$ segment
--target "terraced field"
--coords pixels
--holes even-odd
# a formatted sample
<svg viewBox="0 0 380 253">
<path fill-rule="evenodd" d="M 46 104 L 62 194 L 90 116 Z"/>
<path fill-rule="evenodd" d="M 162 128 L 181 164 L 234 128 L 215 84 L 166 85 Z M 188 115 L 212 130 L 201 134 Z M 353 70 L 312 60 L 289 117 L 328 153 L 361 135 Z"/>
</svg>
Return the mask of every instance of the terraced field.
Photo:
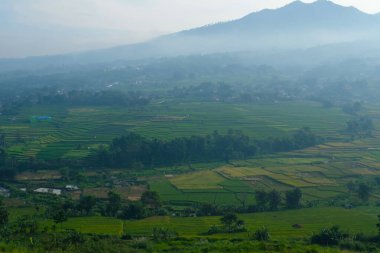
<svg viewBox="0 0 380 253">
<path fill-rule="evenodd" d="M 342 196 L 347 196 L 349 192 L 345 185 L 352 181 L 369 180 L 375 184 L 374 178 L 380 175 L 380 151 L 375 148 L 380 137 L 369 138 L 369 139 L 356 141 L 352 143 L 329 143 L 304 150 L 267 156 L 241 161 L 234 161 L 230 164 L 211 168 L 197 167 L 199 171 L 178 175 L 168 178 L 163 178 L 158 182 L 150 182 L 152 189 L 158 191 L 166 203 L 176 206 L 199 202 L 215 203 L 221 205 L 247 205 L 254 204 L 254 191 L 261 189 L 267 190 L 276 189 L 282 192 L 298 187 L 302 189 L 304 202 L 317 200 L 324 201 L 334 200 Z M 374 191 L 371 198 L 375 201 L 380 200 L 380 192 Z"/>
<path fill-rule="evenodd" d="M 292 131 L 301 127 L 307 126 L 320 135 L 326 137 L 333 137 L 336 141 L 301 151 L 267 156 L 241 161 L 235 161 L 226 165 L 215 164 L 199 165 L 191 165 L 196 169 L 182 174 L 181 168 L 169 178 L 164 176 L 171 168 L 155 169 L 159 176 L 149 181 L 151 189 L 158 191 L 162 199 L 167 203 L 180 208 L 191 205 L 195 202 L 205 202 L 226 205 L 254 204 L 254 192 L 259 189 L 277 189 L 283 192 L 295 187 L 303 188 L 304 201 L 323 200 L 333 199 L 348 192 L 345 185 L 352 180 L 369 176 L 380 176 L 380 150 L 378 145 L 380 138 L 379 132 L 375 132 L 374 138 L 349 142 L 341 142 L 345 137 L 339 135 L 349 117 L 337 108 L 326 109 L 316 103 L 299 101 L 285 103 L 253 105 L 224 103 L 220 102 L 198 103 L 193 102 L 179 103 L 172 101 L 162 101 L 145 107 L 132 108 L 112 107 L 37 107 L 23 108 L 17 116 L 10 118 L 4 115 L 0 115 L 0 132 L 5 133 L 10 153 L 20 159 L 82 159 L 90 154 L 94 148 L 101 144 L 107 144 L 114 137 L 133 131 L 152 138 L 171 138 L 196 134 L 208 134 L 216 130 L 224 132 L 231 128 L 243 130 L 247 134 L 256 139 L 288 135 Z M 30 120 L 35 115 L 48 115 L 52 120 L 44 121 Z M 375 199 L 380 194 L 374 193 Z"/>
<path fill-rule="evenodd" d="M 194 134 L 201 135 L 209 134 L 216 130 L 224 132 L 231 128 L 241 130 L 253 138 L 262 138 L 288 135 L 291 131 L 306 126 L 311 127 L 313 131 L 324 136 L 336 136 L 337 130 L 343 129 L 348 117 L 339 108 L 324 109 L 318 104 L 310 102 L 294 102 L 274 104 L 250 105 L 215 102 L 203 103 L 180 103 L 173 101 L 162 102 L 143 107 L 134 108 L 112 107 L 68 107 L 58 106 L 22 108 L 17 116 L 11 117 L 4 115 L 0 115 L 0 133 L 5 133 L 10 153 L 20 159 L 38 158 L 43 159 L 80 159 L 89 155 L 92 149 L 100 144 L 107 144 L 113 138 L 131 131 L 153 138 L 160 138 L 164 139 L 182 136 L 190 136 Z M 50 116 L 52 120 L 42 121 L 36 121 L 33 117 L 40 115 Z"/>
</svg>

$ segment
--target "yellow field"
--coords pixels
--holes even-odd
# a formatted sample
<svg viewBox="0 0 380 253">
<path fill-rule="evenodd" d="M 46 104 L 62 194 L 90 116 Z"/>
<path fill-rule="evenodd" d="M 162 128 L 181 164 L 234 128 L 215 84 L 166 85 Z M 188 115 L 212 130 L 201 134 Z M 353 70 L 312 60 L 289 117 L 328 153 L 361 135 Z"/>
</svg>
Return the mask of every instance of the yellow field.
<svg viewBox="0 0 380 253">
<path fill-rule="evenodd" d="M 255 177 L 266 176 L 272 179 L 280 182 L 285 184 L 297 187 L 310 187 L 320 185 L 331 185 L 335 184 L 335 181 L 313 172 L 319 172 L 323 170 L 322 168 L 318 167 L 311 166 L 289 167 L 277 167 L 265 169 L 261 168 L 239 167 L 223 166 L 225 167 L 218 168 L 216 171 L 229 178 L 238 178 L 244 180 L 254 180 Z"/>
<path fill-rule="evenodd" d="M 182 190 L 197 189 L 197 190 L 202 189 L 220 189 L 222 188 L 219 184 L 223 182 L 225 179 L 217 173 L 213 171 L 199 171 L 201 172 L 197 172 L 188 174 L 179 175 L 169 179 L 170 182 L 177 188 Z"/>
</svg>

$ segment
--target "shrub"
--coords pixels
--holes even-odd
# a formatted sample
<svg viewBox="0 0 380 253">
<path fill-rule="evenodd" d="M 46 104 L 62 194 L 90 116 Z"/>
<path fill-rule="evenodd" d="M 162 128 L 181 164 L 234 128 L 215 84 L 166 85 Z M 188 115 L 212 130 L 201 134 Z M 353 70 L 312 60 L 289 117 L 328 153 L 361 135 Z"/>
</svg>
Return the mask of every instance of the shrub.
<svg viewBox="0 0 380 253">
<path fill-rule="evenodd" d="M 220 232 L 220 229 L 216 226 L 214 225 L 210 227 L 206 234 L 211 235 L 216 234 Z"/>
<path fill-rule="evenodd" d="M 334 226 L 330 228 L 325 228 L 321 230 L 318 234 L 313 235 L 311 238 L 311 243 L 325 246 L 338 245 L 340 241 L 349 237 L 349 234 L 342 231 L 339 227 L 340 226 Z"/>
<path fill-rule="evenodd" d="M 255 231 L 254 235 L 253 236 L 254 239 L 260 241 L 268 241 L 270 239 L 270 235 L 268 229 L 266 227 L 262 227 L 264 228 L 261 228 Z"/>
<path fill-rule="evenodd" d="M 155 228 L 157 227 L 153 228 L 153 235 L 152 235 L 154 240 L 157 241 L 166 241 L 174 238 L 178 236 L 178 233 L 175 231 L 170 230 L 166 228 Z"/>
</svg>

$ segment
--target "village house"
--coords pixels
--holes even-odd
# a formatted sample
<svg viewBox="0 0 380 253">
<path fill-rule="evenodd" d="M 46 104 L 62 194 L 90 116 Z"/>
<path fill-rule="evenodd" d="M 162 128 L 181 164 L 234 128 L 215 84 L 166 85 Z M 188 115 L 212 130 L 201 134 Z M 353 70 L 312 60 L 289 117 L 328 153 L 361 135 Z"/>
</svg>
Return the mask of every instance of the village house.
<svg viewBox="0 0 380 253">
<path fill-rule="evenodd" d="M 34 192 L 39 193 L 52 194 L 56 195 L 60 195 L 62 194 L 62 190 L 60 189 L 43 188 L 37 188 L 39 189 L 34 190 Z"/>
<path fill-rule="evenodd" d="M 0 188 L 0 196 L 3 197 L 7 198 L 10 197 L 10 191 L 8 189 L 1 187 Z"/>
<path fill-rule="evenodd" d="M 71 191 L 75 191 L 79 190 L 79 187 L 74 185 L 66 185 L 65 188 L 66 190 Z"/>
</svg>

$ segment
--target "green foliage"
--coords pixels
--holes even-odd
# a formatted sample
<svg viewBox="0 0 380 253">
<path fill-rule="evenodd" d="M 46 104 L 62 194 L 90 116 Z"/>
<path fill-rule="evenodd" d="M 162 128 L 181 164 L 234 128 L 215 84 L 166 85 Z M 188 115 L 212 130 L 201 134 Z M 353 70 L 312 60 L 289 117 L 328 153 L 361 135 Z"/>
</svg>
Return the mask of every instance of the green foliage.
<svg viewBox="0 0 380 253">
<path fill-rule="evenodd" d="M 357 192 L 360 199 L 364 201 L 368 201 L 369 197 L 370 197 L 370 193 L 371 189 L 367 184 L 363 183 L 359 184 L 358 187 Z"/>
<path fill-rule="evenodd" d="M 368 117 L 359 117 L 351 120 L 347 122 L 346 132 L 352 136 L 354 137 L 358 136 L 359 137 L 367 137 L 372 136 L 372 133 L 374 129 L 374 124 L 372 119 Z"/>
<path fill-rule="evenodd" d="M 343 231 L 338 227 L 340 226 L 334 226 L 330 228 L 325 228 L 321 230 L 318 234 L 314 234 L 311 238 L 311 243 L 315 244 L 319 244 L 325 246 L 330 246 L 337 245 L 343 240 L 348 238 L 349 234 Z"/>
<path fill-rule="evenodd" d="M 113 217 L 117 215 L 117 213 L 121 207 L 121 199 L 120 195 L 111 191 L 108 194 L 108 201 L 106 209 L 106 211 L 109 216 L 113 216 Z"/>
<path fill-rule="evenodd" d="M 154 229 L 153 227 L 152 236 L 153 240 L 158 241 L 166 241 L 174 238 L 178 236 L 178 233 L 175 231 L 171 230 L 167 228 L 159 228 L 155 227 Z"/>
<path fill-rule="evenodd" d="M 153 191 L 147 191 L 142 194 L 141 199 L 142 203 L 143 203 L 147 206 L 151 208 L 157 208 L 161 206 L 161 203 L 160 198 L 157 192 Z"/>
<path fill-rule="evenodd" d="M 260 210 L 266 210 L 267 206 L 268 198 L 268 193 L 263 190 L 259 190 L 255 192 L 255 196 L 256 202 L 257 205 Z"/>
<path fill-rule="evenodd" d="M 279 206 L 281 203 L 281 193 L 275 190 L 273 190 L 269 192 L 267 192 L 263 190 L 259 190 L 255 192 L 256 205 L 257 205 L 256 209 L 260 211 L 264 211 L 269 210 L 273 211 L 277 210 Z"/>
<path fill-rule="evenodd" d="M 7 158 L 7 154 L 6 150 L 2 147 L 0 145 L 0 168 L 2 168 L 6 163 Z M 1 134 L 0 138 L 2 136 Z M 1 142 L 1 138 L 0 140 Z"/>
<path fill-rule="evenodd" d="M 275 190 L 273 190 L 269 192 L 268 195 L 269 209 L 273 211 L 277 210 L 278 209 L 280 204 L 281 204 L 281 193 Z"/>
<path fill-rule="evenodd" d="M 96 198 L 95 198 L 92 196 L 82 196 L 80 199 L 78 208 L 79 208 L 80 211 L 85 213 L 87 215 L 89 214 L 96 204 L 97 202 Z"/>
<path fill-rule="evenodd" d="M 26 235 L 24 236 L 29 235 L 29 236 L 34 234 L 38 231 L 39 227 L 39 224 L 36 218 L 37 217 L 27 216 L 29 215 L 24 215 L 20 217 L 13 223 L 12 224 L 13 228 L 13 232 L 17 234 Z"/>
<path fill-rule="evenodd" d="M 245 226 L 244 228 L 245 223 L 243 220 L 239 219 L 238 218 L 236 214 L 230 213 L 225 215 L 220 219 L 220 220 L 222 224 L 223 224 L 225 228 L 225 232 L 229 233 L 233 233 L 246 231 Z"/>
<path fill-rule="evenodd" d="M 5 180 L 13 180 L 17 172 L 17 170 L 16 169 L 8 168 L 10 167 L 5 167 L 1 168 L 0 166 L 0 179 Z"/>
<path fill-rule="evenodd" d="M 7 225 L 9 220 L 9 213 L 7 209 L 3 204 L 0 198 L 0 229 L 1 229 Z"/>
<path fill-rule="evenodd" d="M 67 220 L 67 215 L 64 210 L 60 209 L 59 210 L 55 210 L 57 211 L 53 214 L 53 219 L 56 224 L 62 223 Z"/>
<path fill-rule="evenodd" d="M 208 229 L 208 230 L 206 234 L 209 235 L 218 234 L 216 233 L 220 233 L 224 230 L 221 230 L 218 226 L 214 225 L 212 226 Z"/>
<path fill-rule="evenodd" d="M 295 188 L 295 189 L 286 192 L 286 206 L 291 209 L 298 208 L 301 206 L 301 202 L 302 194 L 301 190 L 299 188 Z"/>
<path fill-rule="evenodd" d="M 200 162 L 223 161 L 228 162 L 232 159 L 243 159 L 256 155 L 258 149 L 261 154 L 294 150 L 305 148 L 318 144 L 321 140 L 307 128 L 302 128 L 289 138 L 257 140 L 251 140 L 248 136 L 237 130 L 229 130 L 226 135 L 222 135 L 215 131 L 211 135 L 176 138 L 169 141 L 155 139 L 151 140 L 145 138 L 135 133 L 131 133 L 113 140 L 108 151 L 104 146 L 100 146 L 95 153 L 93 159 L 93 166 L 107 166 L 118 167 L 122 166 L 130 168 L 153 167 L 158 166 L 182 164 L 193 162 Z"/>
<path fill-rule="evenodd" d="M 348 103 L 343 106 L 343 111 L 346 113 L 353 115 L 357 115 L 363 108 L 361 103 L 359 102 L 356 102 L 352 103 Z"/>
<path fill-rule="evenodd" d="M 145 217 L 146 216 L 146 212 L 145 207 L 141 204 L 137 202 L 132 202 L 123 208 L 119 216 L 119 218 L 127 220 L 136 219 L 141 219 Z"/>
<path fill-rule="evenodd" d="M 268 229 L 265 227 L 261 227 L 263 228 L 258 229 L 254 232 L 253 237 L 254 240 L 263 241 L 269 241 L 270 237 L 270 235 Z"/>
</svg>

